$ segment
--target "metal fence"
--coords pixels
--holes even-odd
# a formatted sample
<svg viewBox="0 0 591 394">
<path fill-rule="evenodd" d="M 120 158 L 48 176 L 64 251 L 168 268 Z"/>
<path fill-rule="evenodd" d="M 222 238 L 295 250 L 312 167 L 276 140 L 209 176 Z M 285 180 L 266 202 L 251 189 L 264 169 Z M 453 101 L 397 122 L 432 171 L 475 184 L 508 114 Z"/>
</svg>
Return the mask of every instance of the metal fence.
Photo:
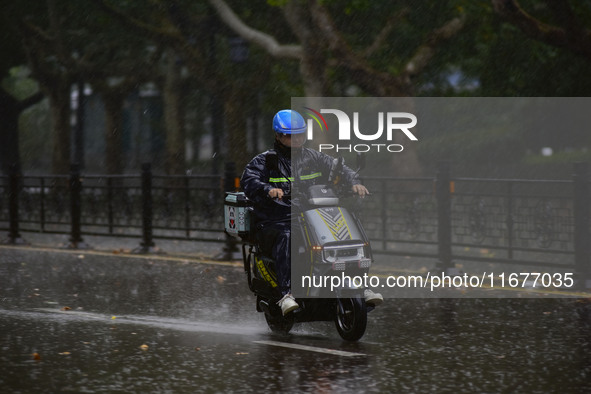
<svg viewBox="0 0 591 394">
<path fill-rule="evenodd" d="M 590 278 L 590 212 L 589 169 L 586 163 L 575 164 L 573 177 L 569 180 L 534 180 L 451 178 L 448 164 L 442 163 L 434 177 L 414 178 L 366 177 L 363 181 L 373 193 L 363 207 L 363 222 L 375 252 L 394 255 L 435 258 L 442 269 L 453 267 L 456 261 L 511 263 L 549 267 L 571 267 L 586 278 Z M 8 242 L 19 242 L 21 232 L 33 232 L 69 234 L 72 247 L 77 247 L 86 235 L 138 237 L 142 251 L 154 246 L 154 239 L 173 239 L 224 243 L 227 251 L 233 249 L 232 240 L 223 233 L 223 191 L 235 189 L 236 167 L 228 162 L 224 176 L 208 175 L 160 176 L 152 174 L 149 165 L 144 165 L 141 174 L 117 176 L 81 175 L 76 166 L 67 176 L 23 176 L 16 173 L 0 178 L 0 230 L 8 233 Z"/>
<path fill-rule="evenodd" d="M 17 174 L 0 179 L 0 230 L 8 231 L 8 242 L 18 242 L 22 232 L 38 232 L 70 235 L 70 245 L 77 248 L 83 241 L 83 235 L 104 236 L 120 236 L 141 238 L 141 247 L 148 248 L 154 245 L 154 239 L 179 239 L 212 242 L 225 242 L 221 212 L 221 177 L 208 175 L 166 176 L 153 175 L 149 165 L 144 165 L 141 175 L 81 175 L 75 166 L 68 176 L 21 176 Z"/>
<path fill-rule="evenodd" d="M 450 178 L 448 167 L 442 166 L 435 177 L 410 179 L 367 178 L 366 183 L 375 196 L 366 210 L 364 223 L 374 249 L 382 253 L 397 255 L 437 258 L 442 268 L 451 267 L 454 261 L 465 261 L 509 263 L 542 267 L 576 267 L 579 272 L 588 272 L 590 232 L 589 209 L 591 202 L 589 198 L 589 179 L 586 166 L 577 165 L 575 175 L 572 180 L 537 180 Z"/>
</svg>

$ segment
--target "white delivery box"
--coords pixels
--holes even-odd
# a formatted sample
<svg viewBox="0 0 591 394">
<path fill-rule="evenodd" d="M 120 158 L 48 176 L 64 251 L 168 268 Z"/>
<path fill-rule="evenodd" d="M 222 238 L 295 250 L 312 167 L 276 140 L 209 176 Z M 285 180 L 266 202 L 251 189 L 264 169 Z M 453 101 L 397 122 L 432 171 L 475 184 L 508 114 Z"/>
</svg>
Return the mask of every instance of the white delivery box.
<svg viewBox="0 0 591 394">
<path fill-rule="evenodd" d="M 224 210 L 225 232 L 231 235 L 243 238 L 248 237 L 251 231 L 251 225 L 252 203 L 244 194 L 243 192 L 226 192 L 226 195 L 224 203 Z"/>
</svg>

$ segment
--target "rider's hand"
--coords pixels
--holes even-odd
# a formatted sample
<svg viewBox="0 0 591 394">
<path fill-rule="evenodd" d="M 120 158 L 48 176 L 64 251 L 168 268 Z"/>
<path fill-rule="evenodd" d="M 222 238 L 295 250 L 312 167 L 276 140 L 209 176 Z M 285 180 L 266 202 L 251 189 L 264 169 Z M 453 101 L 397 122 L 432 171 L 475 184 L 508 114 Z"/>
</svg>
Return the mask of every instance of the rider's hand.
<svg viewBox="0 0 591 394">
<path fill-rule="evenodd" d="M 362 198 L 369 194 L 369 193 L 368 189 L 364 186 L 360 184 L 357 184 L 352 186 L 352 191 L 356 194 L 360 196 Z"/>
<path fill-rule="evenodd" d="M 270 192 L 267 194 L 270 196 L 268 197 L 281 199 L 283 197 L 284 193 L 282 189 L 278 188 L 274 188 L 268 191 Z"/>
</svg>

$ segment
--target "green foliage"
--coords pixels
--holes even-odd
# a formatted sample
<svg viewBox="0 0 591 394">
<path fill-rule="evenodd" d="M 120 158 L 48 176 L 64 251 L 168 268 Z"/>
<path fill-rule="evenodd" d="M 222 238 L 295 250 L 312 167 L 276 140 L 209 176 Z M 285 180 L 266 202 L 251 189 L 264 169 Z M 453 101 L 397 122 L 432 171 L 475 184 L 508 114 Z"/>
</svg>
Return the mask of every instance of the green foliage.
<svg viewBox="0 0 591 394">
<path fill-rule="evenodd" d="M 480 81 L 480 87 L 472 93 L 481 96 L 561 97 L 586 96 L 591 95 L 591 75 L 586 71 L 589 67 L 589 61 L 573 53 L 567 49 L 554 47 L 527 37 L 519 28 L 503 21 L 492 10 L 490 3 L 482 6 L 470 8 L 472 22 L 469 27 L 469 35 L 466 42 L 467 46 L 462 48 L 464 55 L 458 58 L 456 63 L 465 75 Z M 543 2 L 536 0 L 520 1 L 523 8 L 536 18 L 548 23 L 554 23 L 555 19 Z M 581 20 L 587 27 L 591 28 L 591 7 L 582 3 L 571 1 Z"/>
<path fill-rule="evenodd" d="M 23 66 L 11 68 L 8 73 L 8 76 L 2 80 L 2 88 L 18 100 L 23 100 L 32 95 L 38 92 L 39 88 L 37 81 L 29 77 L 29 69 Z"/>
<path fill-rule="evenodd" d="M 267 4 L 273 7 L 282 7 L 286 5 L 290 0 L 267 0 Z"/>
<path fill-rule="evenodd" d="M 414 90 L 418 96 L 550 97 L 591 96 L 591 77 L 588 60 L 565 49 L 557 48 L 529 38 L 518 28 L 504 21 L 494 12 L 490 1 L 456 0 L 401 0 L 397 1 L 334 0 L 322 1 L 349 45 L 357 53 L 365 53 L 387 26 L 391 28 L 380 45 L 363 57 L 374 70 L 398 76 L 409 60 L 430 37 L 433 31 L 454 18 L 465 17 L 465 25 L 458 35 L 438 45 L 436 54 L 420 74 L 411 76 Z M 305 94 L 298 61 L 273 58 L 261 48 L 248 43 L 248 60 L 236 64 L 230 57 L 230 41 L 236 34 L 220 22 L 207 2 L 151 0 L 146 2 L 105 0 L 107 4 L 134 18 L 133 23 L 125 23 L 90 0 L 72 1 L 57 0 L 65 52 L 73 59 L 85 59 L 84 79 L 123 77 L 136 74 L 147 67 L 148 58 L 157 49 L 173 45 L 190 71 L 199 70 L 202 74 L 188 74 L 185 89 L 198 89 L 202 95 L 212 94 L 203 82 L 211 77 L 205 70 L 219 71 L 225 81 L 215 93 L 230 94 L 233 88 L 248 91 L 244 112 L 248 113 L 254 103 L 267 121 L 277 109 L 290 106 L 290 97 Z M 437 160 L 452 159 L 466 169 L 490 169 L 500 162 L 530 165 L 543 165 L 576 158 L 573 154 L 559 152 L 550 158 L 526 156 L 526 150 L 538 148 L 533 137 L 490 124 L 476 131 L 467 128 L 426 135 L 418 146 L 418 154 L 427 167 Z M 37 82 L 26 78 L 26 61 L 17 24 L 23 20 L 47 30 L 49 25 L 46 1 L 28 2 L 5 2 L 0 21 L 0 51 L 0 70 L 3 88 L 22 100 L 38 90 Z M 274 37 L 280 44 L 299 44 L 285 18 L 282 9 L 290 0 L 256 0 L 250 1 L 226 0 L 245 23 Z M 26 157 L 45 154 L 43 146 L 33 141 L 37 138 L 44 142 L 50 138 L 38 128 L 46 124 L 47 116 L 40 107 L 27 113 L 21 121 L 23 145 Z M 354 86 L 351 72 L 331 62 L 333 54 L 327 51 L 328 63 L 325 73 L 333 95 L 369 94 Z M 543 0 L 521 0 L 522 7 L 545 23 L 556 23 L 556 18 Z M 586 28 L 591 28 L 591 2 L 570 0 L 570 4 Z M 579 130 L 562 130 L 563 138 L 591 148 L 591 140 L 582 138 Z M 58 70 L 67 66 L 53 53 L 42 60 L 54 59 L 52 64 Z M 172 16 L 175 8 L 186 21 L 180 24 Z M 191 63 L 200 61 L 210 68 L 191 67 Z M 155 72 L 150 77 L 158 85 L 162 76 Z M 148 28 L 133 27 L 136 22 Z M 185 42 L 178 38 L 183 33 Z"/>
</svg>

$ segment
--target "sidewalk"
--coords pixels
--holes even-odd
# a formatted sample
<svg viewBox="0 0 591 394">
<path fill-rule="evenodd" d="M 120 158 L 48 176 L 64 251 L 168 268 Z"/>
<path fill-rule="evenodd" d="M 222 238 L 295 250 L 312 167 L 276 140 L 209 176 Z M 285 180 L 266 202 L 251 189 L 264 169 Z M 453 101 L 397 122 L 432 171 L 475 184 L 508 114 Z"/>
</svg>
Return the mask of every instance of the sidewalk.
<svg viewBox="0 0 591 394">
<path fill-rule="evenodd" d="M 156 254 L 163 254 L 172 256 L 185 257 L 199 259 L 219 259 L 224 251 L 225 244 L 221 242 L 203 242 L 172 240 L 163 240 L 155 239 L 153 251 Z M 140 248 L 142 240 L 136 237 L 83 236 L 83 240 L 87 247 L 79 249 L 82 251 L 90 249 L 95 251 L 113 253 L 131 253 Z M 70 236 L 63 234 L 55 234 L 22 232 L 21 236 L 28 246 L 51 249 L 54 248 L 67 248 L 70 243 L 69 240 Z"/>
</svg>

